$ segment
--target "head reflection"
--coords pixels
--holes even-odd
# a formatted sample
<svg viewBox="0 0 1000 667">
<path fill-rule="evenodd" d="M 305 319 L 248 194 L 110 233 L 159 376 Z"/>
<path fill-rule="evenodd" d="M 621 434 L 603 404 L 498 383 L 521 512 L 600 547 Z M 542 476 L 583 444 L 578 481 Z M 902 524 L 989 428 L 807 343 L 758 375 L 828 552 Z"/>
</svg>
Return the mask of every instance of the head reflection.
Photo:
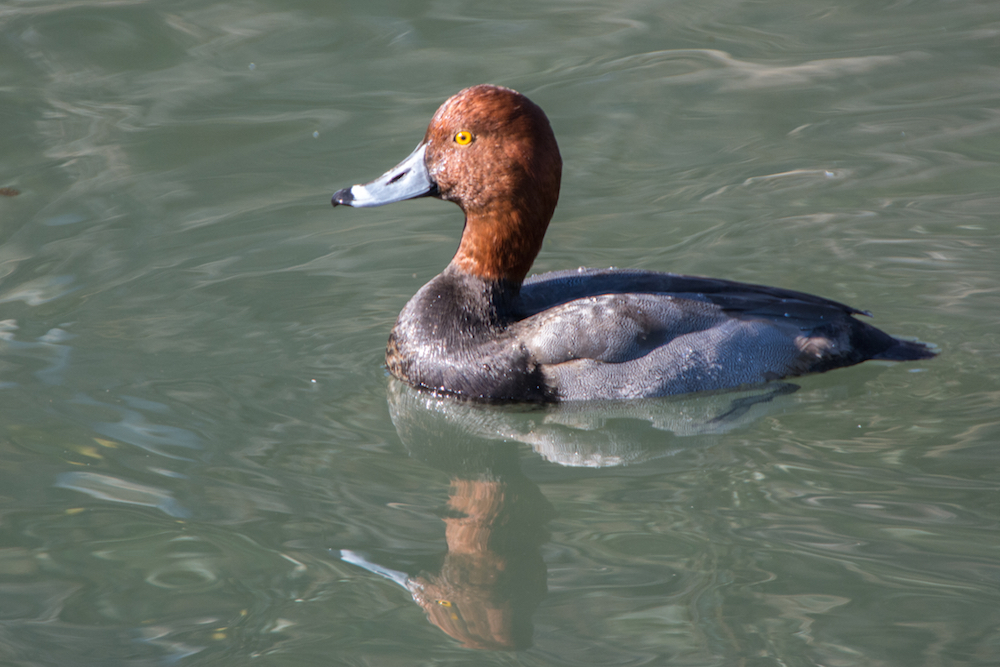
<svg viewBox="0 0 1000 667">
<path fill-rule="evenodd" d="M 501 473 L 495 476 L 485 470 L 478 477 L 453 478 L 445 517 L 447 550 L 440 570 L 434 573 L 425 572 L 409 579 L 407 586 L 416 602 L 423 607 L 430 621 L 467 647 L 483 649 L 521 649 L 531 645 L 533 615 L 546 593 L 546 568 L 539 549 L 548 536 L 543 526 L 551 517 L 551 507 L 534 484 L 520 474 Z M 501 446 L 511 458 L 517 456 L 512 446 Z"/>
<path fill-rule="evenodd" d="M 436 626 L 468 648 L 492 650 L 515 650 L 530 647 L 533 633 L 532 616 L 546 593 L 546 569 L 540 546 L 549 538 L 545 526 L 554 511 L 535 484 L 521 473 L 516 445 L 471 439 L 457 441 L 452 437 L 438 439 L 434 430 L 407 430 L 411 438 L 404 439 L 412 454 L 451 476 L 450 495 L 442 513 L 447 549 L 437 568 L 427 568 L 414 575 L 382 567 L 354 551 L 341 551 L 342 559 L 391 579 L 406 588 Z"/>
</svg>

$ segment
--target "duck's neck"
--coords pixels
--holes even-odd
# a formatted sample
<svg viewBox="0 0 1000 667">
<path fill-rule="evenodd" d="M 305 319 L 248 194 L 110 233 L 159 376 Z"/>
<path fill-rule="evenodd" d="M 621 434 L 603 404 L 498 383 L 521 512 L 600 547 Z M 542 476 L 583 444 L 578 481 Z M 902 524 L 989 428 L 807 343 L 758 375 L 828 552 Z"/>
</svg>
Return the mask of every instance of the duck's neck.
<svg viewBox="0 0 1000 667">
<path fill-rule="evenodd" d="M 513 287 L 516 293 L 540 250 L 551 212 L 546 216 L 532 215 L 522 208 L 508 207 L 503 210 L 468 211 L 460 245 L 451 263 L 454 268 L 463 273 L 486 281 L 501 282 Z"/>
<path fill-rule="evenodd" d="M 521 282 L 513 282 L 506 279 L 493 279 L 471 274 L 459 266 L 453 260 L 442 273 L 424 287 L 431 290 L 431 303 L 423 306 L 429 313 L 439 307 L 454 309 L 457 304 L 460 308 L 451 311 L 451 318 L 461 330 L 502 329 L 513 320 L 519 318 L 520 308 L 519 297 Z M 447 313 L 441 313 L 442 318 L 447 318 Z"/>
</svg>

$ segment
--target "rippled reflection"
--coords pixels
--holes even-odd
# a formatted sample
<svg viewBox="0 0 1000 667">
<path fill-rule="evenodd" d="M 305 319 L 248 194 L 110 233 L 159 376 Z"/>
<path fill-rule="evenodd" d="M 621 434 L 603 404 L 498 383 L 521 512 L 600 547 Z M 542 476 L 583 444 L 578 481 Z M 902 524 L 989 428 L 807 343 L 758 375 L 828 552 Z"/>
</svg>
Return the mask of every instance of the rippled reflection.
<svg viewBox="0 0 1000 667">
<path fill-rule="evenodd" d="M 400 436 L 407 442 L 418 429 L 447 430 L 469 437 L 491 441 L 512 441 L 527 444 L 545 459 L 563 466 L 597 468 L 632 464 L 669 455 L 677 450 L 665 433 L 681 436 L 721 434 L 749 424 L 770 412 L 785 409 L 784 399 L 799 389 L 794 383 L 778 382 L 738 391 L 711 393 L 661 399 L 613 402 L 579 402 L 541 408 L 517 408 L 479 405 L 415 390 L 396 380 L 389 380 L 390 411 Z"/>
<path fill-rule="evenodd" d="M 613 467 L 669 455 L 672 449 L 636 434 L 635 423 L 647 424 L 659 431 L 675 430 L 687 434 L 724 432 L 759 417 L 775 398 L 795 392 L 795 384 L 777 383 L 753 390 L 681 399 L 664 399 L 616 404 L 515 409 L 473 404 L 418 391 L 390 379 L 388 395 L 393 423 L 411 456 L 449 475 L 450 493 L 443 516 L 447 549 L 438 565 L 411 573 L 391 568 L 360 552 L 343 549 L 340 558 L 404 586 L 425 612 L 429 621 L 470 649 L 524 649 L 532 644 L 532 616 L 546 593 L 546 568 L 539 548 L 548 538 L 545 526 L 555 512 L 538 487 L 521 472 L 516 442 L 526 443 L 551 462 L 573 467 Z"/>
<path fill-rule="evenodd" d="M 408 590 L 432 623 L 467 647 L 479 649 L 524 649 L 531 645 L 533 614 L 546 592 L 546 569 L 539 548 L 547 538 L 545 526 L 553 510 L 536 486 L 520 473 L 515 446 L 470 440 L 463 446 L 444 446 L 438 442 L 432 455 L 439 465 L 450 459 L 457 464 L 442 468 L 452 476 L 451 491 L 442 519 L 446 525 L 446 551 L 437 567 L 410 575 L 371 562 L 364 555 L 348 550 L 340 551 L 344 560 L 391 579 Z M 414 449 L 422 449 L 425 445 L 413 443 Z"/>
</svg>

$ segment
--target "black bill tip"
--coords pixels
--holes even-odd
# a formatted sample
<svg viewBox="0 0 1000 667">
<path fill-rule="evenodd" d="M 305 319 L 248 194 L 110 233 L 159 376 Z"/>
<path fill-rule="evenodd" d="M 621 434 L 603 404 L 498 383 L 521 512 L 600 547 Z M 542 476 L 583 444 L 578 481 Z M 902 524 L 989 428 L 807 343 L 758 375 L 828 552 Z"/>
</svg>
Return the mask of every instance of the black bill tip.
<svg viewBox="0 0 1000 667">
<path fill-rule="evenodd" d="M 344 205 L 351 206 L 354 200 L 354 197 L 351 191 L 351 188 L 345 188 L 334 193 L 331 200 L 332 205 L 335 207 L 339 205 Z"/>
</svg>

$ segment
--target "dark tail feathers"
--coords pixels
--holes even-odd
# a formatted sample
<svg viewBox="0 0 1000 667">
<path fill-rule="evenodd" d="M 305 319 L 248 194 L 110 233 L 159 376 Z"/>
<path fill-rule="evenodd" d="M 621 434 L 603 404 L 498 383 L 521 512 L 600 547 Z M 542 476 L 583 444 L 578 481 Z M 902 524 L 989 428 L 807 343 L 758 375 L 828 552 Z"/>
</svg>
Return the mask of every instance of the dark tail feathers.
<svg viewBox="0 0 1000 667">
<path fill-rule="evenodd" d="M 892 344 L 871 358 L 878 359 L 896 361 L 909 361 L 916 360 L 934 358 L 938 353 L 925 343 L 903 340 L 892 337 Z"/>
</svg>

